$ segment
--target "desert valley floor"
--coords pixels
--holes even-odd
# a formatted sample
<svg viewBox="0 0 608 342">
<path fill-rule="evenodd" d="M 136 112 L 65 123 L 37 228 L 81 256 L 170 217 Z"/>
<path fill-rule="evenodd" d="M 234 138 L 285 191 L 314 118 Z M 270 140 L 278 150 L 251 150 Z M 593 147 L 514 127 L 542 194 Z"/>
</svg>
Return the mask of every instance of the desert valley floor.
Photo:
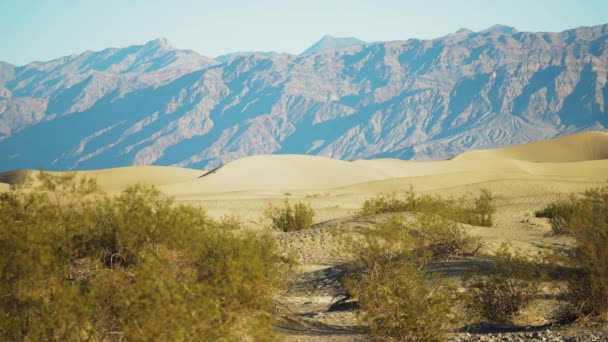
<svg viewBox="0 0 608 342">
<path fill-rule="evenodd" d="M 480 188 L 488 188 L 496 197 L 497 212 L 494 227 L 467 227 L 471 234 L 480 237 L 483 242 L 482 253 L 490 254 L 505 241 L 518 251 L 533 257 L 550 247 L 569 243 L 564 237 L 554 237 L 546 219 L 534 218 L 534 212 L 553 200 L 573 192 L 580 192 L 591 186 L 605 185 L 608 180 L 608 133 L 587 132 L 534 143 L 491 150 L 467 152 L 450 160 L 423 162 L 388 159 L 345 161 L 302 155 L 275 155 L 246 157 L 209 172 L 197 170 L 155 166 L 132 167 L 79 172 L 95 178 L 106 191 L 114 193 L 138 182 L 154 185 L 178 202 L 203 206 L 212 217 L 236 214 L 253 229 L 266 229 L 268 223 L 263 214 L 269 203 L 279 203 L 285 200 L 309 202 L 316 211 L 315 226 L 309 230 L 286 233 L 275 233 L 280 246 L 296 255 L 300 264 L 282 300 L 295 319 L 281 323 L 278 328 L 286 334 L 288 341 L 313 341 L 323 337 L 329 340 L 352 340 L 360 336 L 357 319 L 352 311 L 326 311 L 332 299 L 336 268 L 341 259 L 335 253 L 336 242 L 332 230 L 339 226 L 356 228 L 382 221 L 382 216 L 361 219 L 353 216 L 365 200 L 378 194 L 389 194 L 413 189 L 420 193 L 435 193 L 446 196 L 476 195 Z M 5 191 L 27 171 L 14 171 L 0 174 L 0 191 Z M 542 325 L 547 322 L 540 306 L 528 313 L 525 324 Z M 475 260 L 454 261 L 453 269 L 455 273 Z"/>
</svg>

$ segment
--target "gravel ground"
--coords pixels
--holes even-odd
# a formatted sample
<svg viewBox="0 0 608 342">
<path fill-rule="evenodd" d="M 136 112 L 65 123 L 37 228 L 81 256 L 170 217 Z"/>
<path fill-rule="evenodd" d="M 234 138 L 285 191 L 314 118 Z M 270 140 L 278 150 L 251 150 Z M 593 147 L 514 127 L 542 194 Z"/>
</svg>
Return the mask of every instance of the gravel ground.
<svg viewBox="0 0 608 342">
<path fill-rule="evenodd" d="M 568 333 L 564 333 L 548 329 L 543 331 L 527 332 L 495 333 L 496 334 L 474 334 L 466 333 L 453 336 L 448 339 L 449 342 L 462 342 L 479 341 L 492 342 L 496 341 L 509 342 L 539 341 L 550 342 L 591 342 L 608 341 L 608 333 L 596 331 L 585 333 L 576 333 L 572 334 Z"/>
</svg>

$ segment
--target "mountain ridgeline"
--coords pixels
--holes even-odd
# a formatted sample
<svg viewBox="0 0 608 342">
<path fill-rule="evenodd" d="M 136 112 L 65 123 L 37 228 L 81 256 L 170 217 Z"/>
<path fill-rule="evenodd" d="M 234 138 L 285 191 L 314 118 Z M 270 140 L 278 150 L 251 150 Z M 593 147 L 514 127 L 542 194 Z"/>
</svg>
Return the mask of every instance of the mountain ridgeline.
<svg viewBox="0 0 608 342">
<path fill-rule="evenodd" d="M 496 26 L 480 32 L 462 30 L 438 39 L 382 42 L 368 44 L 358 40 L 327 37 L 301 55 L 266 53 L 239 53 L 216 60 L 185 50 L 176 49 L 163 39 L 132 47 L 91 52 L 20 66 L 0 62 L 0 170 L 42 167 L 49 170 L 88 169 L 132 165 L 169 165 L 209 169 L 241 157 L 259 154 L 311 154 L 343 159 L 390 157 L 409 159 L 435 159 L 448 158 L 467 150 L 503 146 L 539 140 L 585 130 L 605 130 L 608 125 L 608 25 L 583 27 L 558 33 L 527 33 L 505 26 Z"/>
</svg>

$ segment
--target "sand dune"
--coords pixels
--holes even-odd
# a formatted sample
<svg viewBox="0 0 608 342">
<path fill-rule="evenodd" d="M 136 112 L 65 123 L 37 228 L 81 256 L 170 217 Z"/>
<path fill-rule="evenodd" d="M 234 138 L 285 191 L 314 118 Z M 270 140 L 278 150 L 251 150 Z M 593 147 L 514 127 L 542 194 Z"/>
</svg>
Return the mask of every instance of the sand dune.
<svg viewBox="0 0 608 342">
<path fill-rule="evenodd" d="M 307 190 L 320 191 L 353 187 L 360 191 L 369 192 L 386 188 L 380 183 L 393 184 L 410 184 L 416 188 L 427 188 L 427 184 L 438 189 L 503 179 L 539 179 L 546 177 L 578 178 L 593 181 L 605 181 L 608 177 L 608 133 L 587 132 L 540 142 L 492 150 L 468 152 L 451 160 L 424 162 L 406 161 L 394 159 L 360 160 L 349 162 L 320 157 L 300 155 L 272 155 L 248 157 L 232 162 L 201 178 L 161 187 L 168 194 L 193 200 L 200 196 L 216 194 L 229 194 L 235 197 L 244 196 L 248 198 L 278 195 L 287 192 Z"/>
<path fill-rule="evenodd" d="M 533 162 L 568 162 L 592 160 L 608 159 L 608 133 L 591 131 L 575 134 L 537 142 L 496 149 L 473 151 L 464 153 L 454 158 L 456 160 L 471 160 L 485 158 L 505 158 Z"/>
<path fill-rule="evenodd" d="M 27 177 L 35 171 L 31 170 L 11 170 L 13 171 L 3 172 L 5 173 L 0 173 L 0 183 L 13 184 L 15 184 L 23 180 L 27 179 Z"/>
<path fill-rule="evenodd" d="M 105 191 L 112 192 L 117 192 L 121 191 L 127 187 L 138 183 L 157 186 L 196 179 L 205 173 L 203 171 L 197 170 L 173 167 L 151 166 L 136 166 L 132 167 L 127 167 L 97 170 L 81 171 L 75 172 L 79 176 L 88 177 L 96 179 L 98 183 Z M 31 176 L 35 177 L 38 171 L 30 170 L 15 170 L 0 174 L 0 182 L 11 184 L 18 182 Z M 58 174 L 56 171 L 51 173 Z"/>
<path fill-rule="evenodd" d="M 244 158 L 231 162 L 199 179 L 178 184 L 172 184 L 161 188 L 167 192 L 173 194 L 234 192 L 243 191 L 269 191 L 311 189 L 327 189 L 380 179 L 390 178 L 391 174 L 364 163 L 350 162 L 322 157 L 301 155 L 262 155 Z"/>
<path fill-rule="evenodd" d="M 471 185 L 506 180 L 530 181 L 551 179 L 556 182 L 602 182 L 608 180 L 608 133 L 587 132 L 528 144 L 490 150 L 467 152 L 450 160 L 426 162 L 405 161 L 394 159 L 360 160 L 350 162 L 317 156 L 295 155 L 262 155 L 243 158 L 229 163 L 207 174 L 198 170 L 153 166 L 120 168 L 77 172 L 81 175 L 96 178 L 101 187 L 110 192 L 117 192 L 132 184 L 143 183 L 158 186 L 162 191 L 178 200 L 198 201 L 219 200 L 230 200 L 283 197 L 293 193 L 294 197 L 320 193 L 344 196 L 350 194 L 358 199 L 375 193 L 395 191 L 412 186 L 419 191 L 439 191 Z M 0 174 L 0 183 L 13 184 L 33 171 L 17 170 Z M 6 188 L 6 185 L 0 185 L 0 189 Z"/>
<path fill-rule="evenodd" d="M 510 160 L 493 160 L 482 165 L 476 162 L 460 161 L 415 162 L 394 159 L 372 160 L 361 160 L 349 162 L 314 156 L 298 155 L 266 155 L 245 158 L 229 163 L 223 167 L 198 179 L 160 187 L 166 193 L 176 196 L 188 196 L 210 194 L 237 194 L 247 192 L 258 195 L 306 190 L 317 191 L 336 189 L 358 184 L 400 178 L 422 177 L 455 173 L 494 172 L 524 172 L 521 166 Z"/>
<path fill-rule="evenodd" d="M 174 167 L 152 166 L 134 166 L 136 167 L 115 168 L 111 169 L 88 171 L 81 172 L 80 174 L 95 178 L 100 185 L 108 191 L 119 191 L 130 185 L 139 183 L 142 184 L 158 186 L 195 179 L 203 175 L 203 171 L 198 170 Z"/>
</svg>

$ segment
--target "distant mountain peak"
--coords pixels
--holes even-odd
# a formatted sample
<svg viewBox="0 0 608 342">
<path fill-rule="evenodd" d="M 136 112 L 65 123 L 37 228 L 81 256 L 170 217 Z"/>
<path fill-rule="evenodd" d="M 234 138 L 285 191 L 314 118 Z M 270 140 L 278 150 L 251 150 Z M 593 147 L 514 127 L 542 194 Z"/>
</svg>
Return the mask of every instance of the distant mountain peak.
<svg viewBox="0 0 608 342">
<path fill-rule="evenodd" d="M 145 44 L 147 46 L 152 46 L 157 47 L 161 49 L 167 50 L 171 50 L 175 49 L 173 45 L 171 44 L 167 38 L 163 37 L 160 37 L 153 40 L 152 40 Z"/>
<path fill-rule="evenodd" d="M 497 33 L 508 34 L 512 34 L 519 33 L 517 29 L 513 27 L 504 25 L 496 24 L 480 32 L 485 33 Z"/>
<path fill-rule="evenodd" d="M 331 50 L 354 46 L 364 45 L 368 43 L 353 37 L 335 37 L 329 34 L 326 34 L 318 41 L 310 47 L 300 54 L 303 55 L 307 55 L 315 53 L 326 50 Z"/>
<path fill-rule="evenodd" d="M 454 33 L 457 34 L 469 34 L 475 32 L 467 28 L 462 28 L 458 30 Z"/>
</svg>

